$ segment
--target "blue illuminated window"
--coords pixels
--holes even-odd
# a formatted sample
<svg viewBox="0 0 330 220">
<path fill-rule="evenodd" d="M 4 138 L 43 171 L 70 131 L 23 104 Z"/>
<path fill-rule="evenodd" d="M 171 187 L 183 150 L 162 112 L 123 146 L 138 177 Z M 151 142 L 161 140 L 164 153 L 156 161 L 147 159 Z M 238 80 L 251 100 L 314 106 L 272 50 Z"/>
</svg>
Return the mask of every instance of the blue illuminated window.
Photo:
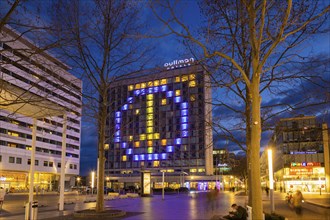
<svg viewBox="0 0 330 220">
<path fill-rule="evenodd" d="M 126 148 L 127 147 L 127 143 L 125 142 L 122 143 L 122 148 Z"/>
<path fill-rule="evenodd" d="M 127 110 L 128 108 L 128 104 L 124 104 L 122 107 L 122 110 Z"/>
<path fill-rule="evenodd" d="M 158 92 L 159 91 L 159 87 L 157 86 L 156 86 L 152 89 L 154 89 L 154 93 Z"/>
<path fill-rule="evenodd" d="M 138 96 L 140 94 L 140 90 L 135 90 L 134 93 L 134 95 Z"/>
<path fill-rule="evenodd" d="M 141 160 L 145 160 L 145 156 L 146 155 L 142 154 L 140 155 L 139 156 L 140 161 Z"/>
<path fill-rule="evenodd" d="M 188 114 L 188 110 L 184 109 L 185 110 L 181 110 L 181 116 L 187 116 Z"/>
<path fill-rule="evenodd" d="M 173 97 L 173 91 L 168 91 L 167 94 L 168 99 L 169 97 Z"/>
<path fill-rule="evenodd" d="M 120 124 L 115 124 L 115 129 L 118 130 L 120 129 Z"/>
<path fill-rule="evenodd" d="M 187 102 L 183 102 L 182 104 L 181 102 L 181 109 L 184 109 L 188 108 L 188 103 Z"/>
<path fill-rule="evenodd" d="M 188 137 L 188 131 L 182 131 L 182 137 Z"/>
<path fill-rule="evenodd" d="M 178 96 L 176 97 L 175 98 L 175 103 L 177 103 L 181 102 L 181 98 L 182 97 Z"/>
<path fill-rule="evenodd" d="M 184 123 L 186 124 L 181 124 L 181 130 L 187 130 L 188 128 L 188 124 Z"/>
<path fill-rule="evenodd" d="M 167 91 L 167 86 L 166 85 L 162 85 L 161 88 L 162 93 L 163 92 Z"/>
<path fill-rule="evenodd" d="M 186 117 L 181 117 L 181 123 L 188 123 L 188 117 L 184 116 Z"/>
<path fill-rule="evenodd" d="M 141 95 L 145 95 L 146 93 L 145 89 L 141 89 Z"/>
<path fill-rule="evenodd" d="M 166 148 L 166 152 L 173 152 L 173 146 L 167 146 Z"/>
<path fill-rule="evenodd" d="M 148 88 L 148 94 L 152 94 L 153 92 L 153 88 Z"/>
<path fill-rule="evenodd" d="M 181 143 L 181 138 L 176 138 L 175 140 L 175 144 L 178 145 L 182 144 Z"/>
<path fill-rule="evenodd" d="M 120 137 L 115 137 L 114 140 L 115 144 L 116 143 L 120 142 Z"/>
<path fill-rule="evenodd" d="M 121 116 L 121 112 L 119 111 L 118 110 L 115 114 L 116 118 L 122 117 Z"/>
<path fill-rule="evenodd" d="M 132 149 L 127 149 L 126 152 L 126 154 L 130 155 L 131 153 L 132 155 Z M 136 154 L 135 156 L 137 156 Z"/>
<path fill-rule="evenodd" d="M 157 154 L 153 154 L 153 158 L 154 160 L 158 160 L 159 159 L 159 155 Z"/>
<path fill-rule="evenodd" d="M 134 155 L 134 161 L 139 161 L 139 156 L 138 155 Z"/>
<path fill-rule="evenodd" d="M 115 132 L 115 136 L 118 137 L 120 136 L 120 130 L 119 130 Z"/>
<path fill-rule="evenodd" d="M 152 160 L 153 159 L 152 154 L 148 154 L 147 156 L 147 160 Z"/>
<path fill-rule="evenodd" d="M 132 104 L 133 102 L 133 97 L 128 97 L 127 102 L 128 100 L 128 103 Z"/>
<path fill-rule="evenodd" d="M 121 118 L 115 118 L 115 120 L 116 124 L 120 124 L 121 120 Z"/>
<path fill-rule="evenodd" d="M 166 159 L 167 158 L 167 154 L 166 153 L 162 153 L 161 155 L 161 159 Z"/>
</svg>

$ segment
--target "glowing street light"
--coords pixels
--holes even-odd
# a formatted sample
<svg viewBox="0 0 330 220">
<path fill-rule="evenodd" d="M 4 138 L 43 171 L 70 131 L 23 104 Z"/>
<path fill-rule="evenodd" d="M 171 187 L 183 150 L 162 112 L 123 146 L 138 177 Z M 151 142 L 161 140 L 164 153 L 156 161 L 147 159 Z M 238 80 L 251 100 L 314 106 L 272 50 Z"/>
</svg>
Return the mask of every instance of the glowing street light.
<svg viewBox="0 0 330 220">
<path fill-rule="evenodd" d="M 274 181 L 273 183 L 273 165 L 272 154 L 272 150 L 270 149 L 268 149 L 268 162 L 269 178 L 269 183 L 270 195 L 271 209 L 271 213 L 274 213 L 275 209 L 274 201 L 273 190 L 274 186 L 273 188 Z"/>
<path fill-rule="evenodd" d="M 93 191 L 95 183 L 95 171 L 92 171 L 91 175 L 92 179 L 91 187 L 92 189 L 92 194 L 93 196 Z"/>
</svg>

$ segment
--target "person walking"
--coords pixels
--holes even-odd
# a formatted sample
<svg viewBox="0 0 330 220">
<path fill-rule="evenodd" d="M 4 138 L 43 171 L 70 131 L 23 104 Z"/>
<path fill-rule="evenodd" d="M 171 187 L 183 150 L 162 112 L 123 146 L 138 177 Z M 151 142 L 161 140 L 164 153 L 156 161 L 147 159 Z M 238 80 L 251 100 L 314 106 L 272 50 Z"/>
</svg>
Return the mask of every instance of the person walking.
<svg viewBox="0 0 330 220">
<path fill-rule="evenodd" d="M 4 202 L 4 200 L 6 193 L 5 189 L 2 187 L 0 187 L 0 212 L 1 214 L 3 204 Z"/>
<path fill-rule="evenodd" d="M 295 194 L 293 195 L 292 202 L 293 207 L 297 215 L 301 215 L 302 213 L 302 204 L 304 201 L 304 199 L 302 194 L 300 190 L 297 190 Z"/>
</svg>

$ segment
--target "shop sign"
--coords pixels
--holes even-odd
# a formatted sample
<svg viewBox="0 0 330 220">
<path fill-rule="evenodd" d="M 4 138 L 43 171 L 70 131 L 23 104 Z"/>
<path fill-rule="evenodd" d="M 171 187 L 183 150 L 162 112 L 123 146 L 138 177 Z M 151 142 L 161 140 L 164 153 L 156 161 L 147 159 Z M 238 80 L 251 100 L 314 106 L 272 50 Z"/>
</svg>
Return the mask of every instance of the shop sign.
<svg viewBox="0 0 330 220">
<path fill-rule="evenodd" d="M 318 152 L 314 151 L 290 151 L 290 154 L 315 154 Z"/>
<path fill-rule="evenodd" d="M 188 66 L 189 66 L 193 63 L 195 62 L 194 58 L 185 58 L 187 59 L 183 59 L 175 60 L 171 62 L 166 63 L 165 62 L 164 67 L 168 69 L 166 70 L 172 69 Z"/>
<path fill-rule="evenodd" d="M 303 163 L 297 162 L 292 162 L 291 165 L 291 167 L 312 167 L 310 166 L 315 167 L 320 167 L 321 165 L 321 163 L 319 162 L 301 162 Z"/>
<path fill-rule="evenodd" d="M 291 168 L 289 171 L 290 175 L 312 175 L 313 173 L 313 169 L 311 168 Z"/>
</svg>

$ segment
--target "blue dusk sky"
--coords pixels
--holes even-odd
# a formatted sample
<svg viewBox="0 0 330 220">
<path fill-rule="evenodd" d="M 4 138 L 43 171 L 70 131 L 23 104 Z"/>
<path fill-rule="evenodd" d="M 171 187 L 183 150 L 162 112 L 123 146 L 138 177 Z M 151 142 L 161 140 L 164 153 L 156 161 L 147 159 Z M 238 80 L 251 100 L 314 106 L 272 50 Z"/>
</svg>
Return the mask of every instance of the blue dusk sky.
<svg viewBox="0 0 330 220">
<path fill-rule="evenodd" d="M 262 95 L 262 106 L 276 105 L 281 103 L 292 104 L 296 104 L 306 99 L 312 102 L 324 97 L 327 93 L 329 102 L 330 86 L 330 69 L 329 65 L 330 55 L 329 19 L 328 19 L 326 32 L 322 34 L 316 35 L 308 39 L 300 46 L 295 50 L 301 56 L 306 56 L 305 61 L 310 61 L 308 67 L 303 64 L 289 65 L 282 69 L 282 71 L 310 71 L 314 73 L 318 73 L 321 79 L 313 81 L 303 80 L 299 82 L 297 81 L 293 84 L 279 85 L 279 89 L 265 90 Z M 193 56 L 180 38 L 173 35 L 160 38 L 157 37 L 145 39 L 148 43 L 154 47 L 152 54 L 153 57 L 147 65 L 149 67 L 161 67 L 164 63 L 183 58 L 188 58 Z M 92 170 L 96 170 L 97 150 L 97 133 L 95 125 L 91 123 L 83 115 L 83 120 L 81 128 L 81 147 L 80 170 L 80 175 L 88 175 Z M 50 6 L 53 1 L 49 0 L 31 0 L 29 1 L 24 1 L 12 16 L 13 21 L 20 19 L 23 21 L 35 16 L 38 24 L 47 24 L 51 10 Z M 295 116 L 299 114 L 312 115 L 317 116 L 320 122 L 330 123 L 328 103 L 314 107 L 297 109 L 298 110 L 291 109 L 275 117 L 270 118 L 267 122 L 270 126 L 262 135 L 261 146 L 261 150 L 265 147 L 271 136 L 273 127 L 279 118 Z M 189 28 L 193 34 L 197 36 L 201 30 L 200 26 L 205 26 L 205 17 L 202 16 L 199 10 L 199 5 L 197 0 L 185 0 L 180 2 L 175 12 L 179 17 Z M 142 8 L 139 19 L 146 24 L 146 29 L 140 32 L 150 36 L 154 36 L 168 33 L 167 28 L 157 20 L 148 6 L 146 1 L 131 1 L 138 6 Z M 230 127 L 237 123 L 238 119 L 241 115 L 233 113 L 222 107 L 213 106 L 213 118 L 220 118 L 222 123 Z M 222 100 L 237 109 L 244 109 L 244 104 L 231 94 L 224 88 L 220 89 L 213 89 L 213 95 L 214 100 Z M 238 154 L 243 152 L 238 145 L 222 137 L 215 131 L 213 140 L 215 148 L 225 148 Z M 8 1 L 0 0 L 1 7 L 0 12 L 1 18 L 8 10 Z M 244 133 L 238 131 L 234 132 L 237 139 L 244 141 Z M 327 60 L 326 63 L 318 63 L 319 60 Z M 180 27 L 175 26 L 176 30 L 180 31 Z M 80 1 L 87 4 L 91 1 Z M 75 69 L 71 71 L 75 75 Z M 278 107 L 277 111 L 282 110 Z"/>
</svg>

